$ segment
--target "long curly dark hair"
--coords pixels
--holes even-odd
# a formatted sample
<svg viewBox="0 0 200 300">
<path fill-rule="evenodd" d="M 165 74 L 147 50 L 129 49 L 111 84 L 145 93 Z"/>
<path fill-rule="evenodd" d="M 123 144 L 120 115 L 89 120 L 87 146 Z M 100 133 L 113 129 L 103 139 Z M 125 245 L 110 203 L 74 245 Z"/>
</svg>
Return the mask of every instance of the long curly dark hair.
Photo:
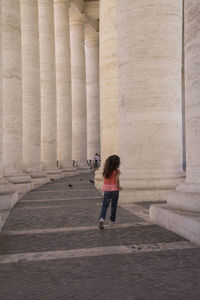
<svg viewBox="0 0 200 300">
<path fill-rule="evenodd" d="M 108 157 L 105 162 L 103 171 L 102 176 L 105 178 L 109 178 L 113 171 L 118 169 L 117 168 L 119 167 L 120 163 L 120 157 L 116 155 L 112 155 Z"/>
</svg>

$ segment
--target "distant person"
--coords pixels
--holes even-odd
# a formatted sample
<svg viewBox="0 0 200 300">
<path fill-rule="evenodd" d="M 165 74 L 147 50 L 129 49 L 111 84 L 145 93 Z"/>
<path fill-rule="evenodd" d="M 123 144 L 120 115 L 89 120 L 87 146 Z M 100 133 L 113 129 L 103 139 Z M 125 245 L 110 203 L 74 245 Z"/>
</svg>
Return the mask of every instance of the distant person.
<svg viewBox="0 0 200 300">
<path fill-rule="evenodd" d="M 111 208 L 110 223 L 113 224 L 115 223 L 119 195 L 119 191 L 123 188 L 120 187 L 119 176 L 121 172 L 120 172 L 119 168 L 120 164 L 120 160 L 119 156 L 115 155 L 111 155 L 106 159 L 103 171 L 103 176 L 104 180 L 102 190 L 103 188 L 104 193 L 102 206 L 100 215 L 99 220 L 99 229 L 104 229 L 104 224 L 106 216 L 107 210 L 111 200 Z"/>
<path fill-rule="evenodd" d="M 98 170 L 98 169 L 100 165 L 101 159 L 100 160 L 100 156 L 97 152 L 94 156 L 94 169 L 95 171 Z"/>
</svg>

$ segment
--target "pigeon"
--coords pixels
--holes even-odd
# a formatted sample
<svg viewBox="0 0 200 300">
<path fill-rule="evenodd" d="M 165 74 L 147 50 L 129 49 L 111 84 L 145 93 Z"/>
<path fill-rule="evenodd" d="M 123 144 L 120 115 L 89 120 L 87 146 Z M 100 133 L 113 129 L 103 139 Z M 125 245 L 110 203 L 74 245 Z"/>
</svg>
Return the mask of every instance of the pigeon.
<svg viewBox="0 0 200 300">
<path fill-rule="evenodd" d="M 94 182 L 91 178 L 90 181 L 91 183 L 95 183 Z"/>
<path fill-rule="evenodd" d="M 52 182 L 56 180 L 54 178 L 50 178 L 50 182 L 51 180 Z"/>
<path fill-rule="evenodd" d="M 69 184 L 69 187 L 73 187 L 73 184 L 72 186 L 70 182 Z"/>
<path fill-rule="evenodd" d="M 80 181 L 83 181 L 82 177 L 81 179 L 80 177 Z"/>
</svg>

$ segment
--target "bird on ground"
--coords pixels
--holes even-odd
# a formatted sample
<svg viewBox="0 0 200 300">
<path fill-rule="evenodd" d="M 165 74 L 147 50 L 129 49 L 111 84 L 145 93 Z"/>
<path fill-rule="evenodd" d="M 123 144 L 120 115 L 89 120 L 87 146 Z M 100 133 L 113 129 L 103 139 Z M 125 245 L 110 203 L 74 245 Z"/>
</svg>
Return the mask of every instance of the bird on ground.
<svg viewBox="0 0 200 300">
<path fill-rule="evenodd" d="M 70 187 L 74 187 L 73 186 L 70 182 L 68 186 Z"/>
<path fill-rule="evenodd" d="M 91 178 L 90 181 L 91 183 L 95 183 L 94 182 Z"/>
<path fill-rule="evenodd" d="M 50 178 L 50 182 L 51 180 L 52 182 L 56 180 L 54 178 Z"/>
<path fill-rule="evenodd" d="M 83 181 L 82 177 L 81 179 L 80 177 L 80 181 Z"/>
</svg>

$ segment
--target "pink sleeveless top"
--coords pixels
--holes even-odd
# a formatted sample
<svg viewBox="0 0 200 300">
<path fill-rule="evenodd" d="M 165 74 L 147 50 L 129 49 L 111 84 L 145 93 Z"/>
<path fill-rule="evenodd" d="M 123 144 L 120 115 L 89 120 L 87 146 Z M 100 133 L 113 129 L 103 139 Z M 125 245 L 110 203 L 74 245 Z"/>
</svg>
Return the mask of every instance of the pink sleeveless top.
<svg viewBox="0 0 200 300">
<path fill-rule="evenodd" d="M 114 170 L 109 178 L 104 178 L 104 180 L 102 188 L 103 191 L 119 191 L 119 188 L 117 186 L 116 179 L 116 175 L 121 173 L 120 170 Z"/>
</svg>

